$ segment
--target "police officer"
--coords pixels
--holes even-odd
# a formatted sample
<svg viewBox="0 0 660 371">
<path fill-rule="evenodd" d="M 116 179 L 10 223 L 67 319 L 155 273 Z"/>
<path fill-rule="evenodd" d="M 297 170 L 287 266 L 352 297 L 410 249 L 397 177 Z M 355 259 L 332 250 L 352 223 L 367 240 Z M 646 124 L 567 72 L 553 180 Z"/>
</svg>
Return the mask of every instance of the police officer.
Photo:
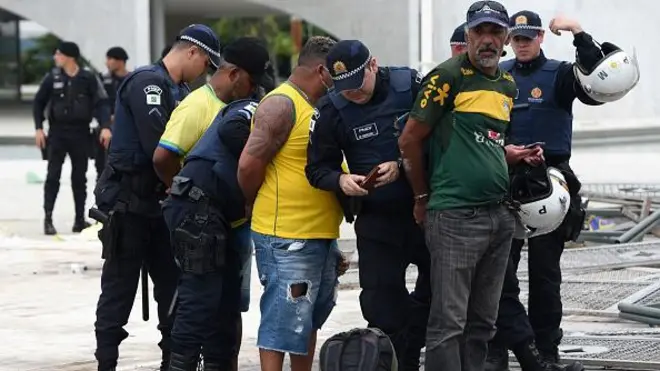
<svg viewBox="0 0 660 371">
<path fill-rule="evenodd" d="M 547 165 L 561 170 L 568 184 L 571 196 L 571 207 L 563 225 L 553 232 L 529 239 L 529 319 L 519 299 L 519 287 L 516 273 L 524 240 L 513 239 L 511 257 L 505 278 L 497 323 L 498 332 L 489 348 L 488 370 L 507 370 L 508 348 L 513 351 L 525 371 L 559 369 L 558 346 L 562 337 L 560 326 L 562 315 L 560 258 L 566 241 L 573 239 L 582 227 L 583 217 L 580 210 L 580 184 L 570 168 L 572 125 L 573 119 L 572 108 L 575 98 L 588 105 L 601 104 L 590 98 L 580 87 L 573 72 L 574 64 L 547 58 L 541 48 L 545 34 L 539 14 L 529 11 L 520 11 L 510 18 L 510 42 L 517 58 L 500 63 L 500 67 L 513 75 L 518 89 L 507 140 L 511 143 L 521 145 L 543 142 L 545 160 Z M 600 49 L 594 44 L 590 35 L 583 31 L 578 22 L 559 16 L 550 22 L 550 30 L 558 35 L 561 30 L 572 32 L 579 62 L 589 70 L 603 58 Z M 572 364 L 565 367 L 570 370 L 582 370 L 581 364 Z"/>
<path fill-rule="evenodd" d="M 223 108 L 210 127 L 187 157 L 180 173 L 174 178 L 170 194 L 163 207 L 163 214 L 170 230 L 176 256 L 182 271 L 178 292 L 178 307 L 172 335 L 172 356 L 170 366 L 170 371 L 189 371 L 196 370 L 200 349 L 204 359 L 204 369 L 211 371 L 230 370 L 238 348 L 237 321 L 240 315 L 241 299 L 241 266 L 246 257 L 241 245 L 249 238 L 249 228 L 240 233 L 231 228 L 245 223 L 245 202 L 236 179 L 238 159 L 250 133 L 250 122 L 257 105 L 257 100 L 238 100 Z"/>
<path fill-rule="evenodd" d="M 111 115 L 111 124 L 114 120 L 114 114 L 116 95 L 117 90 L 119 86 L 129 72 L 126 67 L 126 63 L 129 57 L 125 50 L 121 47 L 117 46 L 109 49 L 106 54 L 106 65 L 108 70 L 104 73 L 100 74 L 101 80 L 107 94 L 108 98 Z M 94 154 L 95 165 L 97 176 L 97 181 L 105 167 L 107 146 L 103 146 L 100 142 L 95 141 Z M 100 127 L 94 131 L 95 138 L 100 136 Z"/>
<path fill-rule="evenodd" d="M 425 331 L 430 301 L 429 268 L 429 255 L 425 245 L 423 232 L 412 218 L 413 194 L 402 172 L 397 138 L 407 115 L 419 90 L 422 77 L 417 71 L 402 67 L 378 67 L 376 60 L 364 44 L 356 40 L 345 40 L 337 43 L 328 54 L 326 64 L 334 83 L 334 89 L 319 101 L 311 126 L 306 172 L 310 185 L 325 190 L 338 192 L 358 198 L 361 204 L 355 224 L 359 262 L 361 292 L 360 301 L 363 316 L 371 327 L 381 328 L 394 343 L 402 370 L 418 370 L 420 352 L 425 340 Z M 420 277 L 413 295 L 409 294 L 405 281 L 405 272 L 410 263 L 417 265 Z M 351 174 L 341 172 L 342 151 L 345 155 Z"/>
<path fill-rule="evenodd" d="M 165 187 L 156 176 L 151 159 L 169 116 L 176 106 L 189 92 L 188 83 L 200 77 L 212 65 L 217 67 L 220 59 L 218 38 L 210 28 L 202 25 L 191 25 L 181 31 L 171 51 L 163 59 L 152 65 L 139 68 L 127 76 L 118 91 L 112 141 L 108 153 L 108 162 L 95 190 L 97 208 L 108 217 L 100 233 L 104 262 L 101 279 L 101 294 L 97 306 L 95 327 L 97 343 L 96 356 L 100 370 L 115 370 L 118 356 L 118 345 L 129 335 L 122 327 L 127 323 L 134 300 L 143 261 L 154 283 L 154 294 L 158 307 L 159 328 L 162 336 L 161 346 L 163 359 L 161 370 L 168 370 L 172 318 L 168 318 L 168 310 L 174 294 L 178 277 L 178 270 L 172 255 L 167 227 L 162 217 L 160 201 L 165 198 Z"/>
<path fill-rule="evenodd" d="M 43 79 L 34 100 L 33 110 L 36 132 L 36 143 L 39 148 L 46 151 L 48 159 L 47 175 L 44 188 L 44 209 L 45 213 L 44 230 L 45 235 L 53 235 L 57 233 L 52 220 L 52 214 L 59 189 L 62 165 L 68 153 L 72 166 L 71 180 L 75 206 L 75 217 L 72 232 L 79 232 L 89 226 L 84 217 L 85 205 L 87 193 L 86 186 L 86 175 L 88 164 L 88 148 L 80 143 L 87 143 L 90 133 L 90 122 L 94 116 L 102 129 L 102 143 L 107 146 L 108 140 L 110 119 L 107 96 L 96 74 L 87 69 L 82 69 L 76 61 L 80 56 L 79 47 L 74 42 L 61 42 L 54 54 L 55 67 Z M 43 129 L 44 111 L 49 106 L 47 115 L 49 123 L 48 139 Z"/>
<path fill-rule="evenodd" d="M 249 224 L 243 215 L 244 209 L 242 195 L 225 192 L 224 183 L 236 186 L 237 161 L 249 134 L 250 120 L 257 101 L 264 93 L 272 90 L 274 84 L 268 51 L 261 40 L 245 36 L 225 45 L 222 53 L 223 61 L 213 76 L 212 97 L 228 103 L 254 96 L 255 100 L 245 101 L 225 109 L 215 109 L 216 117 L 207 122 L 182 121 L 179 130 L 188 132 L 185 164 L 178 177 L 159 174 L 166 185 L 174 183 L 164 207 L 164 215 L 172 236 L 172 242 L 182 273 L 178 288 L 178 306 L 172 333 L 172 369 L 185 371 L 203 351 L 205 370 L 225 369 L 225 363 L 236 356 L 241 338 L 240 311 L 246 312 L 249 308 L 252 247 Z M 220 233 L 228 239 L 226 246 L 215 245 L 210 247 L 217 254 L 224 254 L 225 247 L 232 256 L 239 256 L 233 267 L 226 263 L 208 266 L 208 271 L 200 270 L 188 247 L 198 247 L 183 239 L 180 232 L 189 227 L 184 219 L 196 215 L 220 215 L 230 224 L 230 228 L 215 230 L 225 225 L 205 225 L 205 233 Z M 201 203 L 179 192 L 191 188 L 190 183 L 208 195 L 210 210 L 200 209 Z M 191 117 L 199 119 L 199 113 L 209 110 L 206 99 L 188 106 L 199 111 Z M 227 212 L 224 202 L 238 202 L 239 214 Z M 240 283 L 240 296 L 234 299 L 231 283 Z M 212 262 L 212 251 L 203 250 L 211 256 L 200 256 L 207 262 Z M 234 333 L 235 341 L 228 341 L 226 336 Z M 194 91 L 179 108 L 183 107 L 194 95 Z M 203 94 L 208 94 L 208 87 L 201 87 Z M 176 154 L 176 165 L 183 159 Z M 191 114 L 177 110 L 173 114 Z M 239 271 L 239 278 L 234 277 L 235 269 Z M 153 160 L 158 170 L 156 153 Z M 228 321 L 233 319 L 235 323 L 231 327 Z M 200 124 L 203 133 L 197 134 Z M 231 151 L 222 151 L 226 145 Z"/>
</svg>

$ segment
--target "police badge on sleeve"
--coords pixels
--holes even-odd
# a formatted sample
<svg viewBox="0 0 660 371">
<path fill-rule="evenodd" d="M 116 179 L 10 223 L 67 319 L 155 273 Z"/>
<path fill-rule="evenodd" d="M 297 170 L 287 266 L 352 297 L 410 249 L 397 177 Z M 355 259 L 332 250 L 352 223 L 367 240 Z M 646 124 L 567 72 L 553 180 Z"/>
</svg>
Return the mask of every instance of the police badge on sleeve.
<svg viewBox="0 0 660 371">
<path fill-rule="evenodd" d="M 145 92 L 146 100 L 146 104 L 149 105 L 161 105 L 161 98 L 162 90 L 159 86 L 155 85 L 149 85 L 142 90 Z"/>
</svg>

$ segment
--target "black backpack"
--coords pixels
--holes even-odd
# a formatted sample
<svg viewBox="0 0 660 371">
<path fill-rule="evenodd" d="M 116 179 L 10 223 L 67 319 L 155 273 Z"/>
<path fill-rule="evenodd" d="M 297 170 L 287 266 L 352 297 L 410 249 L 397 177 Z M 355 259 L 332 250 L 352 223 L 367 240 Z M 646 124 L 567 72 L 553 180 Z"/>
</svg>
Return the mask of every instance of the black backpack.
<svg viewBox="0 0 660 371">
<path fill-rule="evenodd" d="M 398 371 L 398 363 L 393 345 L 387 335 L 377 328 L 357 328 L 352 330 L 334 335 L 323 343 L 320 352 L 320 371 Z"/>
</svg>

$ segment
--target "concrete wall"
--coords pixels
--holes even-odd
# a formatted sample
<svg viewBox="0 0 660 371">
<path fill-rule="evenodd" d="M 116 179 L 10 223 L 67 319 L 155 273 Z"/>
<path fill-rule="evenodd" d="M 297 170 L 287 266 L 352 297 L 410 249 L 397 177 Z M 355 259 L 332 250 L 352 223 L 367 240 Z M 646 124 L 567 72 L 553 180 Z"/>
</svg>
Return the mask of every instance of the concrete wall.
<svg viewBox="0 0 660 371">
<path fill-rule="evenodd" d="M 79 45 L 82 54 L 97 68 L 104 71 L 105 53 L 109 47 L 119 45 L 125 48 L 130 56 L 129 65 L 133 66 L 149 62 L 150 57 L 149 53 L 150 43 L 149 0 L 114 0 L 110 1 L 100 0 L 93 1 L 87 0 L 0 0 L 0 7 L 8 10 L 27 19 L 34 21 L 45 27 L 62 39 L 73 41 Z"/>
<path fill-rule="evenodd" d="M 360 39 L 368 46 L 381 64 L 400 65 L 408 65 L 412 62 L 411 47 L 416 51 L 417 42 L 410 42 L 416 39 L 416 34 L 412 35 L 410 31 L 418 25 L 411 23 L 411 19 L 418 16 L 417 12 L 412 15 L 413 5 L 419 0 L 336 0 L 332 1 L 320 0 L 250 0 L 300 17 L 324 29 L 341 39 Z"/>
<path fill-rule="evenodd" d="M 552 17 L 561 14 L 577 19 L 583 27 L 588 32 L 598 41 L 609 41 L 631 52 L 633 46 L 637 46 L 637 54 L 641 71 L 641 79 L 637 87 L 620 101 L 597 107 L 588 107 L 576 102 L 574 111 L 578 125 L 585 127 L 610 125 L 614 126 L 660 124 L 657 118 L 660 114 L 660 92 L 653 87 L 660 85 L 660 73 L 652 65 L 657 59 L 658 49 L 644 39 L 652 40 L 660 31 L 660 23 L 656 22 L 655 17 L 660 11 L 660 2 L 642 1 L 626 6 L 620 2 L 611 0 L 588 1 L 580 0 L 569 1 L 561 0 L 550 0 L 534 2 L 533 8 L 529 8 L 531 2 L 522 0 L 508 0 L 503 2 L 510 14 L 527 9 L 535 11 L 540 14 L 546 29 Z M 448 42 L 454 28 L 464 20 L 467 9 L 473 0 L 440 0 L 441 6 L 435 6 L 434 13 L 435 24 L 434 35 L 434 55 L 436 63 L 445 60 L 450 54 Z M 563 33 L 559 37 L 547 31 L 543 47 L 547 56 L 557 59 L 573 61 L 575 53 L 570 33 Z M 514 55 L 509 47 L 509 55 Z"/>
</svg>

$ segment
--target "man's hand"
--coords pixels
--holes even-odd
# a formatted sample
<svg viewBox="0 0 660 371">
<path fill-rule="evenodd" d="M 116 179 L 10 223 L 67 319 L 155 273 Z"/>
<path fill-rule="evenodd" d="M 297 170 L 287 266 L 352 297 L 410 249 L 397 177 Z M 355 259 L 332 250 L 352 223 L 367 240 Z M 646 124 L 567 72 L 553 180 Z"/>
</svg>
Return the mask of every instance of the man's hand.
<svg viewBox="0 0 660 371">
<path fill-rule="evenodd" d="M 35 142 L 36 146 L 40 149 L 44 149 L 46 146 L 46 136 L 42 129 L 37 129 L 35 135 Z"/>
<path fill-rule="evenodd" d="M 378 165 L 379 170 L 378 171 L 379 176 L 376 180 L 375 187 L 376 188 L 386 185 L 398 179 L 399 173 L 398 161 L 390 161 L 388 162 L 382 163 Z"/>
<path fill-rule="evenodd" d="M 574 35 L 578 33 L 583 32 L 583 30 L 578 22 L 574 20 L 567 18 L 563 16 L 559 16 L 552 19 L 549 24 L 549 28 L 553 33 L 557 35 L 561 35 L 561 31 L 571 31 Z"/>
<path fill-rule="evenodd" d="M 340 253 L 340 254 L 337 265 L 337 276 L 339 277 L 345 274 L 348 269 L 350 265 L 349 261 L 346 258 L 343 253 Z"/>
<path fill-rule="evenodd" d="M 345 195 L 350 196 L 366 196 L 369 192 L 363 188 L 359 185 L 365 178 L 365 176 L 354 174 L 341 174 L 339 180 L 339 184 L 341 189 Z"/>
<path fill-rule="evenodd" d="M 424 224 L 427 209 L 428 201 L 428 196 L 426 197 L 421 199 L 415 200 L 413 211 L 414 218 L 416 222 L 420 226 Z"/>
<path fill-rule="evenodd" d="M 103 128 L 100 133 L 99 138 L 99 140 L 103 147 L 107 150 L 110 144 L 110 141 L 112 137 L 112 134 L 109 128 Z"/>
<path fill-rule="evenodd" d="M 507 145 L 505 148 L 506 155 L 506 160 L 507 164 L 514 165 L 518 163 L 523 160 L 531 164 L 534 163 L 539 163 L 543 161 L 543 152 L 542 148 L 538 146 L 533 148 L 529 148 L 527 149 L 522 146 L 511 145 Z"/>
</svg>

